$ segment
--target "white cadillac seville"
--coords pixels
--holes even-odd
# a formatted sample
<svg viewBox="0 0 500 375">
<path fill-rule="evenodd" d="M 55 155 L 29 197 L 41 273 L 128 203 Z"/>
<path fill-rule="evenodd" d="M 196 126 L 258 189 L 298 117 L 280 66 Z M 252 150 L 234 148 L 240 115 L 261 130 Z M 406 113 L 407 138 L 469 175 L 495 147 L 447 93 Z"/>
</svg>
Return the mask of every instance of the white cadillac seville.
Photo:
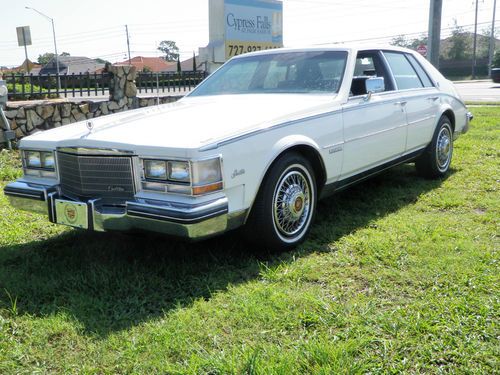
<svg viewBox="0 0 500 375">
<path fill-rule="evenodd" d="M 427 177 L 440 177 L 448 171 L 452 158 L 454 138 L 467 131 L 472 118 L 453 86 L 430 63 L 413 51 L 392 47 L 365 48 L 332 46 L 325 48 L 281 49 L 245 54 L 231 59 L 187 96 L 174 103 L 115 114 L 31 135 L 20 142 L 24 172 L 23 177 L 7 185 L 4 190 L 13 206 L 46 214 L 51 222 L 96 231 L 131 230 L 141 229 L 196 239 L 206 238 L 245 225 L 266 246 L 276 248 L 291 247 L 303 240 L 311 226 L 319 199 L 395 165 L 406 162 L 414 162 L 419 173 Z"/>
</svg>

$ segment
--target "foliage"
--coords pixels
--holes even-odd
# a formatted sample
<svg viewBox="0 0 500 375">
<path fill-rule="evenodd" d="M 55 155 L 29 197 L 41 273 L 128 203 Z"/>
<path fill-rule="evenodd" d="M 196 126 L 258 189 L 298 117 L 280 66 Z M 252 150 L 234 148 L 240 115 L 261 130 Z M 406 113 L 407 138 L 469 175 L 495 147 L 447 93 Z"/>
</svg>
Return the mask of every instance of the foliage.
<svg viewBox="0 0 500 375">
<path fill-rule="evenodd" d="M 494 66 L 492 67 L 496 67 L 500 68 L 500 50 L 499 50 L 495 52 L 492 64 Z"/>
<path fill-rule="evenodd" d="M 37 60 L 38 64 L 45 65 L 51 61 L 54 58 L 55 54 L 50 52 L 48 52 L 41 55 L 39 55 Z M 63 52 L 58 56 L 69 56 L 71 55 L 67 52 Z"/>
<path fill-rule="evenodd" d="M 152 72 L 152 69 L 148 66 L 143 66 L 142 71 L 143 72 L 145 73 Z"/>
<path fill-rule="evenodd" d="M 167 61 L 176 61 L 179 57 L 179 49 L 174 41 L 166 40 L 162 40 L 164 41 L 161 41 L 157 49 L 158 50 L 164 53 L 164 54 L 163 58 Z"/>
<path fill-rule="evenodd" d="M 182 72 L 181 61 L 180 63 L 180 58 L 178 55 L 177 60 L 177 72 L 180 73 Z"/>
<path fill-rule="evenodd" d="M 55 55 L 56 54 L 48 52 L 41 55 L 39 55 L 37 60 L 38 64 L 45 65 L 51 61 Z"/>
<path fill-rule="evenodd" d="M 404 34 L 400 34 L 402 35 L 397 36 L 392 39 L 390 43 L 391 45 L 403 47 L 412 49 L 416 50 L 420 45 L 427 45 L 427 37 L 426 35 L 422 35 L 418 38 L 408 39 Z"/>
<path fill-rule="evenodd" d="M 104 59 L 100 58 L 95 58 L 97 59 L 94 59 L 97 63 L 102 64 L 110 64 L 112 63 Z"/>
<path fill-rule="evenodd" d="M 22 93 L 24 89 L 25 95 L 21 98 L 14 98 L 9 100 L 23 100 L 38 99 L 55 98 L 59 97 L 54 93 L 48 94 L 48 90 L 37 85 L 32 85 L 28 83 L 23 84 L 19 83 L 15 83 L 15 93 Z M 7 89 L 9 93 L 14 93 L 14 85 L 11 83 L 7 83 Z M 31 95 L 31 91 L 34 93 Z"/>
<path fill-rule="evenodd" d="M 294 251 L 268 255 L 260 247 L 244 244 L 235 233 L 194 245 L 165 237 L 90 233 L 49 224 L 46 217 L 11 209 L 4 194 L 0 196 L 0 374 L 36 373 L 47 374 L 75 373 L 90 374 L 351 374 L 496 374 L 499 368 L 498 323 L 500 305 L 498 168 L 500 108 L 471 108 L 476 117 L 469 132 L 456 141 L 451 173 L 446 179 L 431 181 L 417 177 L 412 165 L 403 165 L 318 204 L 318 216 L 307 241 Z M 8 166 L 17 172 L 0 173 L 0 188 L 20 174 L 18 161 Z"/>
<path fill-rule="evenodd" d="M 467 51 L 467 43 L 465 31 L 462 27 L 458 25 L 456 19 L 454 21 L 454 26 L 450 36 L 451 45 L 449 49 L 447 58 L 451 60 L 462 60 L 470 57 Z"/>
</svg>

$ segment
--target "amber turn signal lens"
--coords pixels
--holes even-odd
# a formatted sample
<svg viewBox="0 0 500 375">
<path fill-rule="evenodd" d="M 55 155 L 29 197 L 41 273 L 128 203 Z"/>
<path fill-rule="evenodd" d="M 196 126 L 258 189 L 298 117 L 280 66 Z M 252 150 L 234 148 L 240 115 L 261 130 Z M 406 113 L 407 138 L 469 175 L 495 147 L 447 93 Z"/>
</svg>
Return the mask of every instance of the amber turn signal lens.
<svg viewBox="0 0 500 375">
<path fill-rule="evenodd" d="M 203 186 L 199 186 L 193 187 L 193 195 L 200 195 L 215 191 L 222 190 L 223 186 L 223 182 L 219 182 L 217 183 L 211 184 Z"/>
</svg>

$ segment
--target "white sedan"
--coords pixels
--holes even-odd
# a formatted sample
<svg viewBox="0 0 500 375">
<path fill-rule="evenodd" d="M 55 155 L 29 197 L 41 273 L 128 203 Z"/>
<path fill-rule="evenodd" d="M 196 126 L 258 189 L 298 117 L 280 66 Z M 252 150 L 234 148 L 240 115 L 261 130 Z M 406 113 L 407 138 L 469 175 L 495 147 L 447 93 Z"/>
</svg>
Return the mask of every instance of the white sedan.
<svg viewBox="0 0 500 375">
<path fill-rule="evenodd" d="M 69 125 L 28 136 L 20 142 L 24 171 L 23 177 L 5 187 L 5 193 L 15 207 L 45 213 L 51 222 L 95 231 L 132 230 L 142 229 L 195 239 L 205 238 L 245 225 L 256 241 L 271 248 L 292 247 L 304 239 L 312 224 L 318 200 L 399 163 L 414 162 L 419 173 L 427 177 L 440 177 L 448 171 L 452 159 L 454 138 L 467 130 L 472 117 L 451 83 L 423 58 L 413 51 L 392 47 L 365 48 L 333 46 L 328 48 L 280 49 L 247 54 L 235 57 L 210 76 L 191 93 L 175 103 L 129 111 Z"/>
</svg>

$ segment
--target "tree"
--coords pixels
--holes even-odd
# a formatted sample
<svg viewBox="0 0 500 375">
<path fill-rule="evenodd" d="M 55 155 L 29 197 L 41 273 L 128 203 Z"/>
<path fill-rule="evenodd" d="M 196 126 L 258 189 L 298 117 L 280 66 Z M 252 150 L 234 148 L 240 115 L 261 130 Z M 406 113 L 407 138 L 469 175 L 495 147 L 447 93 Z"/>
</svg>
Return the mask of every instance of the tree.
<svg viewBox="0 0 500 375">
<path fill-rule="evenodd" d="M 48 63 L 54 58 L 55 54 L 53 53 L 48 52 L 38 56 L 37 62 L 42 65 L 46 65 Z M 58 56 L 69 56 L 71 55 L 67 52 L 63 52 Z"/>
<path fill-rule="evenodd" d="M 195 54 L 193 51 L 193 71 L 196 71 L 197 69 L 197 67 Z"/>
<path fill-rule="evenodd" d="M 37 60 L 39 64 L 44 65 L 46 65 L 48 62 L 52 60 L 55 55 L 53 53 L 47 52 L 49 53 L 44 53 L 43 55 L 39 55 Z"/>
<path fill-rule="evenodd" d="M 157 49 L 158 50 L 164 53 L 164 54 L 163 58 L 167 61 L 176 61 L 179 57 L 179 49 L 174 41 L 164 40 L 165 41 L 161 41 Z"/>
<path fill-rule="evenodd" d="M 101 58 L 98 58 L 94 59 L 97 63 L 104 64 L 108 63 L 112 64 L 110 62 Z"/>
<path fill-rule="evenodd" d="M 420 37 L 409 40 L 407 38 L 404 34 L 402 34 L 395 37 L 391 40 L 390 44 L 396 46 L 408 48 L 416 50 L 420 45 L 427 45 L 427 36 L 424 34 L 420 35 Z"/>
<path fill-rule="evenodd" d="M 408 48 L 410 48 L 416 50 L 420 45 L 424 45 L 427 46 L 428 40 L 428 38 L 426 34 L 422 34 L 417 38 L 412 39 L 408 46 Z"/>
<path fill-rule="evenodd" d="M 177 72 L 180 73 L 182 72 L 181 64 L 179 55 L 177 58 Z"/>
<path fill-rule="evenodd" d="M 451 33 L 450 42 L 450 46 L 447 58 L 451 60 L 465 60 L 468 56 L 466 55 L 467 47 L 467 36 L 464 31 L 463 27 L 460 26 L 459 27 L 455 18 L 453 29 Z"/>
<path fill-rule="evenodd" d="M 495 52 L 492 64 L 493 67 L 497 67 L 500 68 L 500 50 Z"/>
<path fill-rule="evenodd" d="M 409 45 L 410 44 L 405 35 L 402 34 L 395 37 L 391 40 L 390 44 L 394 46 L 405 47 L 407 48 Z"/>
</svg>

